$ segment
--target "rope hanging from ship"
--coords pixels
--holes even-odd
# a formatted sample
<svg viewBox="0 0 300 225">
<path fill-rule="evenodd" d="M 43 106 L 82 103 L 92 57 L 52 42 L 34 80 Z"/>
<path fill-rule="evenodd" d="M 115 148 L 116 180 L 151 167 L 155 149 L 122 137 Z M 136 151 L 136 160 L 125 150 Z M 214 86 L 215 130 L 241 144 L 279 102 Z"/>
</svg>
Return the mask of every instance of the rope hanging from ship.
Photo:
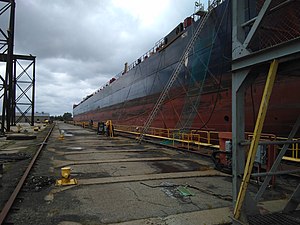
<svg viewBox="0 0 300 225">
<path fill-rule="evenodd" d="M 168 103 L 169 102 L 171 103 L 173 110 L 175 113 L 178 118 L 178 113 L 174 107 L 172 103 L 172 99 L 173 100 L 177 98 L 177 96 L 170 98 L 169 93 L 167 96 L 169 100 L 164 102 L 164 104 Z M 182 87 L 184 91 L 185 95 L 186 95 L 188 91 L 186 89 L 184 85 L 185 84 L 179 83 L 181 82 L 177 80 L 177 84 L 178 82 Z M 164 123 L 164 127 L 167 128 L 167 126 L 162 115 L 161 114 L 162 118 L 162 122 Z M 198 116 L 201 120 L 201 116 L 195 107 L 195 110 L 194 110 L 198 115 Z M 223 13 L 222 19 L 220 23 L 221 24 L 223 20 L 226 11 L 225 9 L 224 15 Z M 210 71 L 208 69 L 208 71 L 213 78 L 216 79 Z M 220 29 L 220 25 L 217 30 L 217 34 L 219 34 L 218 33 Z M 181 120 L 179 118 L 178 123 L 181 123 Z M 214 40 L 216 39 L 217 35 L 216 35 L 213 39 Z M 141 116 L 141 114 L 140 114 L 138 115 L 137 115 L 134 117 Z M 142 114 L 145 114 L 149 111 L 146 111 Z M 133 118 L 133 117 L 129 118 L 127 119 L 129 120 Z M 201 121 L 204 123 L 206 123 L 203 120 Z M 189 99 L 188 97 L 188 101 L 192 101 Z M 227 6 L 228 6 L 227 4 L 226 8 L 227 10 Z M 181 125 L 181 127 L 183 127 L 182 124 Z M 191 74 L 189 71 L 188 72 Z M 192 78 L 195 80 L 193 77 Z M 154 81 L 153 84 L 155 83 Z M 201 50 L 203 50 L 202 48 Z M 207 66 L 206 67 L 207 69 Z M 220 84 L 220 81 L 219 82 Z"/>
<path fill-rule="evenodd" d="M 153 86 L 151 86 L 150 91 L 149 91 L 148 87 L 145 92 L 145 96 L 149 96 L 153 99 L 144 99 L 142 103 L 146 106 L 142 107 L 137 106 L 135 111 L 130 111 L 126 109 L 131 107 L 130 103 L 133 98 L 136 97 L 132 90 L 135 88 L 131 85 L 135 82 L 138 82 L 137 75 L 141 70 L 141 68 L 135 68 L 135 71 L 132 71 L 131 74 L 132 76 L 134 73 L 133 80 L 135 81 L 131 81 L 126 88 L 122 91 L 124 100 L 113 110 L 106 108 L 106 103 L 101 107 L 103 108 L 98 107 L 95 111 L 103 112 L 102 113 L 103 116 L 106 113 L 113 117 L 117 118 L 116 122 L 124 122 L 132 124 L 136 124 L 138 126 L 141 122 L 141 118 L 146 117 L 140 115 L 146 115 L 146 113 L 150 112 L 151 108 L 149 106 L 151 102 L 149 101 L 154 99 L 156 95 L 152 95 L 157 88 L 157 85 L 160 85 L 160 79 L 162 79 L 164 84 L 164 77 L 162 76 L 157 79 L 157 74 L 163 74 L 165 73 L 164 69 L 170 70 L 178 61 L 173 61 L 169 60 L 170 63 L 162 65 L 158 64 L 156 71 L 152 71 L 146 76 L 151 76 L 155 78 L 154 82 L 148 83 Z M 165 108 L 169 109 L 168 113 L 171 114 L 173 113 L 171 111 L 175 112 L 173 114 L 174 120 L 170 123 L 164 119 L 158 119 L 157 122 L 162 122 L 164 127 L 169 128 L 171 123 L 176 120 L 179 123 L 183 122 L 179 119 L 180 117 L 177 111 L 181 112 L 178 106 L 178 99 L 184 99 L 183 93 L 179 93 L 179 89 L 182 92 L 189 93 L 185 89 L 187 86 L 177 81 L 179 84 L 172 94 L 168 94 L 165 102 L 164 100 L 164 104 L 169 104 Z M 210 71 L 205 62 L 201 62 L 206 68 L 206 75 L 209 74 L 214 80 L 216 84 L 219 84 L 219 93 L 221 88 L 221 78 L 219 83 L 213 73 L 217 71 Z M 223 17 L 221 13 L 220 13 L 216 23 L 216 19 L 211 17 L 211 27 L 215 27 L 209 30 L 220 30 L 219 28 L 217 29 L 217 25 L 219 20 L 224 17 L 225 12 L 223 10 Z M 164 55 L 166 47 L 156 52 L 157 56 L 159 53 L 160 62 L 165 60 Z M 199 112 L 194 105 L 195 111 L 202 122 L 202 124 L 207 124 L 208 122 L 203 120 Z M 183 73 L 190 74 L 191 80 L 195 80 L 195 77 L 193 75 L 193 71 L 190 71 L 189 68 Z M 139 88 L 141 92 L 143 88 L 145 89 L 144 83 L 143 82 Z M 186 37 L 187 33 L 183 33 L 178 36 L 183 38 Z M 198 55 L 194 53 L 193 58 L 199 59 Z M 213 34 L 214 37 L 211 39 L 216 39 L 218 35 L 218 31 L 217 35 Z M 162 117 L 166 117 L 167 120 L 171 120 L 166 115 L 162 116 Z M 136 64 L 143 68 L 143 64 Z M 186 101 L 192 101 L 189 97 Z M 215 104 L 219 100 L 215 98 Z M 183 123 L 179 127 L 185 127 Z M 182 90 L 177 87 L 184 87 Z M 139 120 L 134 119 L 139 117 L 141 116 Z M 217 63 L 219 64 L 218 69 L 219 69 L 221 63 Z M 184 75 L 182 72 L 182 70 L 180 75 Z M 153 93 L 150 93 L 153 88 Z M 171 124 L 172 128 L 176 123 L 172 125 Z M 203 50 L 202 47 L 199 51 Z M 225 60 L 222 58 L 222 62 Z M 152 76 L 155 74 L 156 72 L 156 76 Z M 215 11 L 211 16 L 214 15 Z M 214 109 L 211 113 L 213 114 Z M 224 4 L 223 8 L 226 5 Z M 211 46 L 210 51 L 211 55 L 211 53 Z M 192 106 L 195 104 L 191 104 Z M 150 92 L 149 95 L 148 91 Z M 191 27 L 194 28 L 194 26 Z M 191 32 L 191 30 L 188 31 Z M 135 67 L 131 68 L 132 69 Z"/>
<path fill-rule="evenodd" d="M 216 98 L 214 102 L 214 104 L 210 114 L 207 120 L 200 128 L 196 129 L 196 131 L 198 131 L 204 128 L 210 121 L 213 115 L 218 101 L 218 97 L 220 93 L 221 89 L 222 85 L 221 87 L 223 74 L 221 71 L 219 78 L 217 93 Z M 222 72 L 225 62 L 225 58 L 223 55 L 222 59 L 222 63 L 221 70 Z M 226 22 L 226 29 L 225 31 L 227 34 L 228 30 L 228 22 Z M 226 6 L 226 12 L 228 9 L 228 2 Z M 223 21 L 225 13 L 225 11 L 222 18 Z M 219 32 L 219 30 L 221 26 L 219 26 L 218 30 Z M 230 17 L 227 17 L 227 21 L 229 18 Z M 226 38 L 228 38 L 227 36 L 226 34 Z M 228 40 L 224 41 L 227 42 L 227 41 Z M 217 33 L 218 35 L 218 32 Z M 217 38 L 217 35 L 216 36 Z M 222 47 L 223 49 L 223 46 Z"/>
<path fill-rule="evenodd" d="M 194 106 L 194 110 L 203 124 L 201 128 L 197 130 L 203 129 L 207 125 L 211 118 L 214 112 L 215 107 L 218 100 L 218 96 L 221 89 L 222 73 L 219 77 L 221 79 L 217 80 L 213 73 L 209 70 L 208 66 L 203 62 L 202 63 L 205 67 L 206 70 L 205 77 L 207 73 L 215 80 L 218 85 L 218 88 L 217 97 L 215 101 L 213 109 L 207 121 L 205 121 L 202 119 L 200 114 L 197 109 L 191 101 L 191 100 L 188 95 L 188 90 L 186 90 L 185 86 L 178 79 L 177 81 L 183 89 L 184 93 L 174 96 L 171 98 L 168 93 L 168 100 L 163 103 L 166 104 L 170 102 L 174 112 L 177 116 L 179 115 L 172 103 L 172 101 L 179 97 L 179 96 L 186 95 L 187 97 L 186 101 L 188 101 Z M 227 10 L 228 4 L 227 2 L 226 9 L 223 14 L 222 18 L 220 22 L 215 35 L 212 42 L 213 43 L 214 43 L 219 34 L 220 28 L 225 16 Z M 150 112 L 152 110 L 150 109 L 146 110 L 138 115 L 135 115 L 124 120 L 122 121 L 129 121 L 146 114 Z M 193 74 L 186 66 L 186 71 L 191 77 L 194 81 L 194 83 L 197 83 L 195 77 L 194 79 Z M 183 128 L 187 126 L 183 126 L 181 119 L 180 118 L 177 123 L 180 123 L 180 127 Z M 162 121 L 164 125 L 165 129 L 167 126 L 162 115 Z M 204 84 L 204 79 L 202 84 L 200 88 L 200 96 L 202 92 L 202 88 Z M 158 67 L 156 71 L 156 74 L 163 69 Z M 222 64 L 221 68 L 223 68 L 224 61 L 224 57 L 222 57 Z M 201 60 L 198 55 L 194 53 L 196 56 L 196 58 Z M 211 55 L 211 50 L 213 46 L 213 44 L 210 47 L 210 53 Z M 151 87 L 152 89 L 155 82 L 153 82 Z M 227 33 L 227 28 L 228 24 L 226 27 L 226 31 Z M 203 51 L 203 48 L 200 50 L 199 51 Z M 186 123 L 188 122 L 190 121 L 186 121 Z M 196 101 L 199 102 L 201 101 Z"/>
<path fill-rule="evenodd" d="M 207 66 L 202 60 L 199 56 L 199 53 L 205 54 L 203 53 L 208 49 L 209 49 L 209 53 L 207 59 L 207 63 L 209 63 L 209 59 L 211 55 L 212 44 L 210 44 L 210 45 L 195 52 L 195 46 L 194 46 L 192 54 L 196 56 L 196 60 L 198 60 L 205 66 L 206 72 L 204 72 L 204 77 L 200 80 L 202 81 L 201 85 L 197 83 L 199 82 L 198 81 L 193 74 L 196 74 L 192 71 L 190 71 L 187 65 L 183 68 L 185 68 L 185 72 L 190 76 L 190 80 L 188 89 L 187 90 L 181 82 L 182 87 L 183 86 L 185 93 L 185 97 L 184 104 L 183 108 L 181 112 L 180 118 L 176 126 L 176 128 L 183 130 L 184 130 L 190 127 L 191 126 L 187 126 L 187 124 L 190 120 L 193 113 L 197 114 L 202 123 L 204 123 L 202 117 L 198 111 L 198 106 L 199 105 L 195 106 L 191 97 L 196 97 L 195 103 L 199 103 L 199 98 L 202 92 L 204 83 L 205 83 L 207 72 Z M 194 86 L 200 90 L 198 95 L 194 95 L 196 94 L 190 95 L 190 93 L 189 93 Z M 188 114 L 188 113 L 190 109 L 191 107 L 193 111 Z M 187 113 L 188 115 L 187 119 L 185 119 Z M 200 73 L 198 77 L 201 77 Z"/>
<path fill-rule="evenodd" d="M 205 67 L 206 73 L 205 71 L 204 79 L 202 79 L 202 83 L 200 89 L 199 87 L 199 92 L 196 98 L 195 104 L 192 103 L 192 106 L 193 110 L 189 115 L 188 119 L 185 121 L 185 125 L 180 127 L 182 129 L 190 129 L 190 125 L 196 115 L 193 116 L 192 114 L 197 114 L 199 118 L 202 121 L 203 125 L 199 128 L 195 130 L 200 130 L 206 127 L 207 127 L 207 125 L 211 119 L 213 114 L 214 114 L 215 108 L 218 101 L 218 97 L 221 90 L 222 78 L 223 73 L 220 73 L 218 82 L 214 75 L 209 69 L 210 58 L 212 51 L 212 49 L 216 40 L 216 39 L 220 33 L 221 25 L 222 24 L 226 14 L 226 12 L 228 9 L 228 2 L 227 4 L 223 14 L 218 26 L 217 30 L 210 47 L 209 59 L 207 61 L 207 65 L 203 62 L 199 56 L 199 54 L 195 54 L 196 58 L 197 59 L 201 61 L 201 62 Z M 203 88 L 207 73 L 215 80 L 216 80 L 218 85 L 216 98 L 214 102 L 213 108 L 207 120 L 204 122 L 199 113 L 197 109 L 199 106 L 200 102 L 200 98 L 203 92 Z M 190 71 L 188 67 L 185 67 L 187 72 L 190 74 L 191 79 L 193 79 L 193 84 L 197 83 L 196 79 L 193 75 L 193 72 Z M 185 104 L 185 107 L 189 107 L 188 106 L 186 101 L 191 98 L 190 97 L 187 90 Z M 221 71 L 223 70 L 225 57 L 223 55 L 221 64 Z M 228 22 L 226 24 L 226 31 L 224 32 L 227 32 L 228 26 Z M 181 113 L 184 114 L 185 112 L 184 108 Z M 228 16 L 227 19 L 228 20 Z"/>
</svg>

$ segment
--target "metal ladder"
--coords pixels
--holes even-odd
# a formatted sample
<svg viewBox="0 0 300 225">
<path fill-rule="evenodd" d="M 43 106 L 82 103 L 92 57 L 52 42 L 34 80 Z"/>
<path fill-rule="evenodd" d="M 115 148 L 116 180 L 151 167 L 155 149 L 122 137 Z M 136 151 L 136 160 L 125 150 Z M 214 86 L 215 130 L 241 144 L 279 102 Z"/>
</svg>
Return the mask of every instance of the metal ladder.
<svg viewBox="0 0 300 225">
<path fill-rule="evenodd" d="M 186 58 L 192 49 L 196 40 L 197 40 L 198 36 L 203 28 L 211 13 L 215 6 L 219 0 L 214 0 L 208 8 L 208 10 L 203 18 L 202 18 L 197 27 L 194 34 L 189 42 L 182 55 L 175 69 L 170 77 L 170 78 L 160 95 L 148 118 L 144 125 L 138 140 L 139 143 L 141 143 L 143 139 L 145 134 L 149 128 L 155 117 L 160 107 L 163 103 L 169 91 L 173 84 L 176 80 L 179 74 L 183 64 Z"/>
</svg>

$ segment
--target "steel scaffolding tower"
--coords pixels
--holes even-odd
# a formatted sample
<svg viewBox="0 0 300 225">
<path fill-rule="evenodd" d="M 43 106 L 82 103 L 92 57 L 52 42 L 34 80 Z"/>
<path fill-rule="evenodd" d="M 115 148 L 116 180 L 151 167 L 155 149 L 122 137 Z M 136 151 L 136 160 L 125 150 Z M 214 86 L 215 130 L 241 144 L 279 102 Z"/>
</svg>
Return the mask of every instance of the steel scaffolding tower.
<svg viewBox="0 0 300 225">
<path fill-rule="evenodd" d="M 34 124 L 34 110 L 35 88 L 35 61 L 36 57 L 31 55 L 17 55 L 13 54 L 14 40 L 15 6 L 15 0 L 0 0 L 0 18 L 4 17 L 3 21 L 8 20 L 8 27 L 0 27 L 0 62 L 5 63 L 5 75 L 0 74 L 0 100 L 2 100 L 2 112 L 0 133 L 5 133 L 5 131 L 10 131 L 10 126 L 15 124 L 23 118 L 33 126 Z M 21 115 L 16 122 L 16 111 L 18 111 Z M 27 118 L 27 114 L 31 109 L 31 119 Z"/>
</svg>

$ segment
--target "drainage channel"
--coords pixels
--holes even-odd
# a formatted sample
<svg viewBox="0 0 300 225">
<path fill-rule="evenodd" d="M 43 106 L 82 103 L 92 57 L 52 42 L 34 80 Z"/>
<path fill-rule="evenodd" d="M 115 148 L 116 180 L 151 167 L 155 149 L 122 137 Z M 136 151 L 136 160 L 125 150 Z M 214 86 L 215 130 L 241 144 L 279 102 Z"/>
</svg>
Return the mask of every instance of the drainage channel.
<svg viewBox="0 0 300 225">
<path fill-rule="evenodd" d="M 0 214 L 0 224 L 2 224 L 7 216 L 11 208 L 21 189 L 24 184 L 25 181 L 30 172 L 38 157 L 40 153 L 46 144 L 54 128 L 54 124 L 49 131 L 43 142 L 41 144 L 39 148 L 33 157 L 27 168 L 24 173 L 13 192 L 8 200 L 4 206 Z"/>
</svg>

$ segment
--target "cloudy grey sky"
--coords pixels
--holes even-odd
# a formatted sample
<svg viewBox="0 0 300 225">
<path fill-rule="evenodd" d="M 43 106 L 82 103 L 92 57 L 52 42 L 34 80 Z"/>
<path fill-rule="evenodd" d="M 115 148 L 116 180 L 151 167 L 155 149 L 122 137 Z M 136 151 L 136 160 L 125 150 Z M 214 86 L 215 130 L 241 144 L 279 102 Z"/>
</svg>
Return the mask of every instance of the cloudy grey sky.
<svg viewBox="0 0 300 225">
<path fill-rule="evenodd" d="M 194 12 L 195 0 L 62 0 L 16 0 L 15 49 L 15 54 L 31 54 L 37 56 L 36 67 L 36 104 L 35 111 L 42 112 L 48 112 L 52 115 L 60 115 L 66 112 L 72 112 L 72 105 L 79 102 L 87 95 L 92 93 L 98 89 L 110 79 L 122 70 L 125 62 L 131 63 L 147 51 L 152 48 L 154 44 L 188 16 Z"/>
</svg>

